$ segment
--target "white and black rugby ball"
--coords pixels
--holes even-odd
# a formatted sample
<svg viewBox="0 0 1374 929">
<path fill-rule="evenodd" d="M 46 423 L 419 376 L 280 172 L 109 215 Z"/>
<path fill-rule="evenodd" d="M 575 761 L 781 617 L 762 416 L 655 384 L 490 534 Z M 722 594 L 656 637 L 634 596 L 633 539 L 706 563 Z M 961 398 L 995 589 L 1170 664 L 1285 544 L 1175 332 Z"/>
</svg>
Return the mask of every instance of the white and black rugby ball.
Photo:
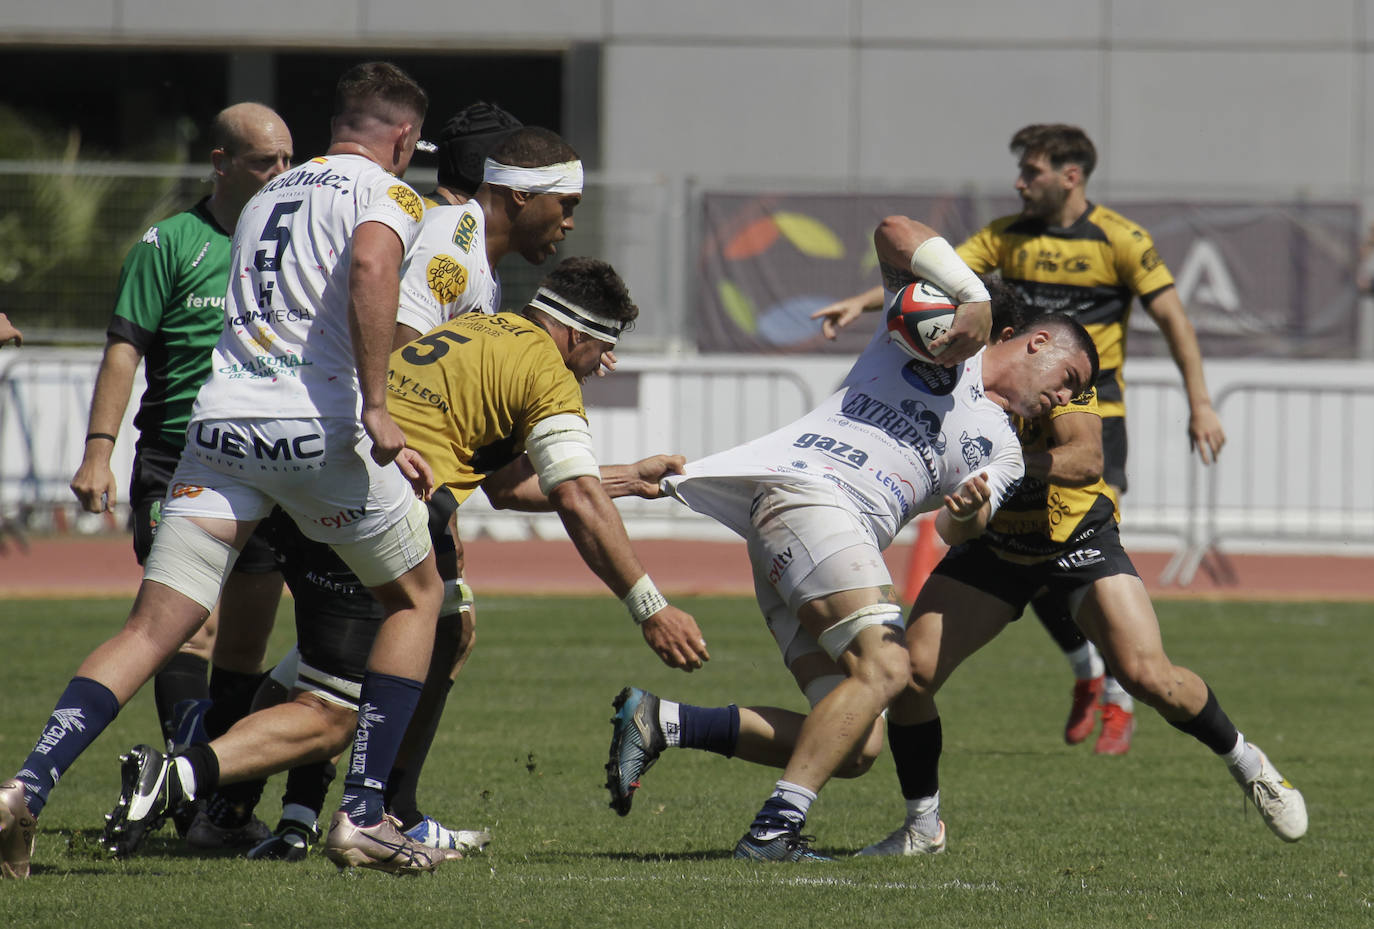
<svg viewBox="0 0 1374 929">
<path fill-rule="evenodd" d="M 886 326 L 890 341 L 912 357 L 922 361 L 935 361 L 938 353 L 930 350 L 930 344 L 948 331 L 953 323 L 957 302 L 937 286 L 927 281 L 917 280 L 903 287 L 897 294 L 886 315 Z"/>
</svg>

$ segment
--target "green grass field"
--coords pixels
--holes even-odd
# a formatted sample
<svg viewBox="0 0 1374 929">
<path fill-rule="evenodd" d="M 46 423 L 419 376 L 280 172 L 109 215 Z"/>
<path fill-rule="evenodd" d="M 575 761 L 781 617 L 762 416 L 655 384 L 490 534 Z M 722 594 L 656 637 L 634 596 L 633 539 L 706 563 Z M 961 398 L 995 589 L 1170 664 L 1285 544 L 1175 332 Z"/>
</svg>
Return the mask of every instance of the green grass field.
<svg viewBox="0 0 1374 929">
<path fill-rule="evenodd" d="M 666 927 L 1082 927 L 1137 926 L 1337 927 L 1374 925 L 1374 789 L 1372 731 L 1374 618 L 1368 605 L 1162 602 L 1159 609 L 1170 656 L 1205 676 L 1234 720 L 1306 794 L 1311 824 L 1306 839 L 1290 846 L 1273 837 L 1211 753 L 1145 709 L 1128 756 L 1103 759 L 1061 742 L 1070 681 L 1064 661 L 1033 620 L 1017 623 L 955 676 L 941 696 L 946 745 L 941 784 L 950 853 L 930 859 L 848 860 L 809 866 L 737 864 L 728 854 L 776 779 L 776 772 L 698 752 L 669 752 L 649 774 L 628 818 L 614 816 L 602 787 L 611 698 L 627 682 L 696 704 L 763 703 L 803 706 L 749 600 L 707 599 L 680 602 L 698 616 L 715 659 L 691 676 L 661 667 L 613 600 L 480 598 L 478 649 L 456 686 L 421 789 L 426 810 L 450 825 L 489 826 L 495 837 L 488 851 L 414 880 L 364 872 L 343 876 L 319 853 L 300 865 L 188 856 L 167 827 L 127 863 L 104 860 L 93 841 L 118 789 L 118 752 L 156 736 L 150 689 L 145 689 L 64 779 L 41 819 L 32 880 L 0 886 L 0 927 L 489 926 Z M 4 648 L 0 775 L 18 767 L 77 660 L 123 620 L 125 601 L 9 601 L 0 612 Z M 884 835 L 900 822 L 903 805 L 886 755 L 865 778 L 830 783 L 807 824 L 822 851 L 844 854 Z M 259 812 L 274 825 L 279 799 L 271 786 Z M 294 632 L 284 609 L 273 647 L 285 647 Z"/>
</svg>

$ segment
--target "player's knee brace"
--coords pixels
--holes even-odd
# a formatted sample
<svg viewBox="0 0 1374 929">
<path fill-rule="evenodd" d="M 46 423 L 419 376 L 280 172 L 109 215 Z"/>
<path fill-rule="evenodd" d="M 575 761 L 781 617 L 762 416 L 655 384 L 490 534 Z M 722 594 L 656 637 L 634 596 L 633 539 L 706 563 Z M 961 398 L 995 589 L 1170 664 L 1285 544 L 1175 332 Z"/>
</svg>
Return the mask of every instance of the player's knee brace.
<svg viewBox="0 0 1374 929">
<path fill-rule="evenodd" d="M 216 538 L 187 517 L 169 516 L 160 524 L 145 564 L 144 578 L 163 584 L 193 600 L 209 611 L 213 610 L 224 582 L 238 555 L 232 545 Z"/>
<path fill-rule="evenodd" d="M 847 615 L 821 634 L 818 639 L 821 646 L 832 659 L 838 661 L 840 657 L 863 629 L 872 626 L 885 625 L 894 627 L 900 631 L 904 629 L 901 607 L 895 604 L 881 603 L 863 607 Z"/>
</svg>

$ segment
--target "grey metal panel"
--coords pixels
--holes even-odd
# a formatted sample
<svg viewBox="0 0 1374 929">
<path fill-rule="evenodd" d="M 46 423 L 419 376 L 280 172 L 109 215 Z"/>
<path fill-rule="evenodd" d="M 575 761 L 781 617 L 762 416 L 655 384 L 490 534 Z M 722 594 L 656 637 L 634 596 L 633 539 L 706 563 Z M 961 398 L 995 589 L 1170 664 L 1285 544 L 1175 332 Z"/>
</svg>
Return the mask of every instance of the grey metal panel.
<svg viewBox="0 0 1374 929">
<path fill-rule="evenodd" d="M 293 40 L 352 42 L 357 37 L 360 20 L 360 0 L 294 0 L 290 4 L 275 0 L 237 0 L 233 3 L 191 2 L 184 0 L 122 0 L 118 31 L 131 35 L 189 40 L 232 37 L 253 39 L 272 44 Z"/>
<path fill-rule="evenodd" d="M 1280 43 L 1288 48 L 1306 43 L 1350 43 L 1354 41 L 1357 10 L 1363 0 L 1311 0 L 1301 3 L 1283 0 L 1154 0 L 1150 3 L 1116 2 L 1109 4 L 1109 34 L 1112 41 L 1157 43 L 1164 45 L 1206 44 L 1211 45 L 1243 45 L 1253 43 Z"/>
<path fill-rule="evenodd" d="M 1113 180 L 1164 184 L 1275 185 L 1275 193 L 1298 188 L 1315 193 L 1346 188 L 1357 179 L 1352 159 L 1352 112 L 1356 82 L 1355 55 L 1326 52 L 1217 52 L 1201 55 L 1191 52 L 1117 52 L 1112 58 L 1106 169 Z"/>
<path fill-rule="evenodd" d="M 33 32 L 49 32 L 76 35 L 99 35 L 106 32 L 114 32 L 118 25 L 116 0 L 67 0 L 57 3 L 46 0 L 7 0 L 0 8 L 0 30 L 12 38 L 16 33 Z"/>
<path fill-rule="evenodd" d="M 1081 125 L 1091 134 L 1101 134 L 1097 121 L 1105 103 L 1098 79 L 1104 54 L 1095 50 L 1065 51 L 1052 56 L 1024 50 L 872 50 L 864 53 L 861 60 L 859 175 L 869 177 L 941 178 L 1001 185 L 1010 193 L 1016 167 L 1007 145 L 1015 130 L 1031 122 L 1068 122 Z"/>
<path fill-rule="evenodd" d="M 1076 45 L 1101 39 L 1104 28 L 1103 3 L 1099 0 L 1038 0 L 1034 4 L 1018 0 L 980 0 L 976 3 L 927 2 L 915 4 L 909 0 L 858 0 L 860 11 L 860 35 L 863 39 L 879 41 L 904 39 L 928 41 L 989 42 L 1000 44 L 1035 44 Z"/>
<path fill-rule="evenodd" d="M 851 3 L 816 3 L 812 0 L 770 0 L 766 3 L 742 3 L 737 0 L 697 0 L 689 4 L 676 0 L 609 0 L 610 13 L 608 33 L 612 40 L 621 37 L 639 38 L 659 36 L 669 39 L 693 41 L 707 36 L 765 44 L 787 39 L 806 38 L 834 41 L 848 41 L 852 16 Z"/>
<path fill-rule="evenodd" d="M 607 48 L 605 58 L 605 98 L 606 142 L 603 154 L 606 170 L 644 170 L 688 174 L 748 173 L 774 176 L 843 174 L 846 170 L 847 134 L 835 117 L 846 112 L 850 55 L 841 50 L 737 47 L 630 45 L 621 43 Z"/>
</svg>

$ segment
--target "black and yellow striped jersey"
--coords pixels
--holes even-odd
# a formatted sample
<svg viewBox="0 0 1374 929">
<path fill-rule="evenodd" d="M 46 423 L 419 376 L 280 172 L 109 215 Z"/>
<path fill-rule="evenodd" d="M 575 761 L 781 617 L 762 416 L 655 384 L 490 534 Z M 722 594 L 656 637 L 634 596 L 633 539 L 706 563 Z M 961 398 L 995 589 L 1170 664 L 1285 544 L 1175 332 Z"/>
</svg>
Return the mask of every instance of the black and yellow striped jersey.
<svg viewBox="0 0 1374 929">
<path fill-rule="evenodd" d="M 982 539 L 998 554 L 1017 560 L 1039 560 L 1054 557 L 1118 519 L 1116 503 L 1108 484 L 1101 478 L 1091 485 L 1071 487 L 1025 476 L 1015 492 L 994 515 Z M 1100 415 L 1095 390 L 1090 387 L 1064 406 L 1056 408 L 1047 415 L 1028 421 L 1012 415 L 1023 450 L 1030 452 L 1045 451 L 1052 447 L 1051 421 L 1059 416 L 1071 414 Z"/>
<path fill-rule="evenodd" d="M 1135 296 L 1148 297 L 1173 285 L 1174 281 L 1145 229 L 1104 206 L 1092 204 L 1073 225 L 1063 229 L 1020 214 L 995 219 L 956 249 L 974 272 L 999 271 L 1003 280 L 1014 286 L 1034 311 L 1067 313 L 1077 319 L 1090 332 L 1099 353 L 1101 373 L 1097 382 L 1101 414 L 1104 418 L 1124 416 L 1124 382 L 1121 371 L 1126 348 L 1126 327 Z"/>
</svg>

